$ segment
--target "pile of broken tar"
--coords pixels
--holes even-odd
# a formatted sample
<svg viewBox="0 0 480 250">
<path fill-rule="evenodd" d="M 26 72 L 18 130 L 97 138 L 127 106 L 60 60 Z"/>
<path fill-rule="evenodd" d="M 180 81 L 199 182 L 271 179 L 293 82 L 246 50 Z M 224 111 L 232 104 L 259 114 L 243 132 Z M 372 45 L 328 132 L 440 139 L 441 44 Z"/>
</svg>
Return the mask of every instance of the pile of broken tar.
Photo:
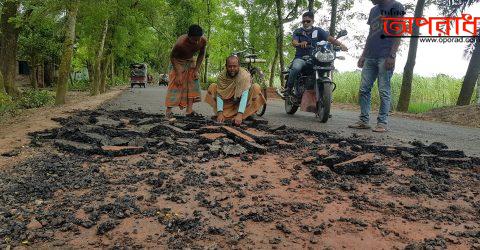
<svg viewBox="0 0 480 250">
<path fill-rule="evenodd" d="M 449 149 L 442 143 L 427 145 L 417 142 L 404 146 L 379 145 L 370 140 L 356 136 L 343 138 L 333 133 L 291 129 L 285 126 L 271 126 L 261 121 L 249 121 L 245 126 L 237 127 L 217 123 L 209 119 L 178 117 L 176 123 L 170 123 L 161 115 L 148 114 L 133 110 L 119 111 L 96 110 L 81 112 L 69 118 L 55 119 L 61 124 L 59 128 L 33 133 L 31 146 L 44 153 L 6 171 L 0 176 L 0 247 L 26 245 L 52 241 L 59 246 L 66 244 L 54 236 L 58 232 L 80 233 L 82 229 L 95 229 L 98 236 L 107 235 L 127 218 L 153 218 L 166 229 L 159 237 L 164 237 L 170 248 L 201 247 L 201 240 L 213 235 L 223 237 L 229 245 L 237 245 L 247 238 L 244 222 L 272 223 L 276 229 L 288 235 L 294 226 L 314 237 L 331 228 L 333 221 L 310 225 L 286 225 L 281 219 L 292 213 L 311 213 L 323 211 L 325 204 L 339 198 L 334 195 L 328 196 L 324 204 L 266 200 L 263 196 L 245 197 L 247 191 L 261 193 L 274 188 L 275 184 L 287 186 L 301 178 L 303 171 L 317 183 L 315 188 L 352 193 L 348 197 L 354 209 L 361 211 L 377 211 L 381 213 L 396 214 L 409 221 L 427 220 L 441 222 L 460 223 L 480 217 L 479 189 L 480 185 L 480 159 L 466 156 L 462 151 Z M 258 180 L 258 176 L 225 177 L 224 183 L 217 180 L 228 171 L 239 172 L 226 163 L 210 170 L 198 169 L 192 166 L 220 160 L 232 159 L 249 164 L 260 161 L 268 154 L 295 158 L 298 162 L 288 178 L 260 181 L 250 187 L 245 179 Z M 361 185 L 366 184 L 377 186 L 388 184 L 391 195 L 406 197 L 422 196 L 445 200 L 464 199 L 473 210 L 459 213 L 459 208 L 453 206 L 446 210 L 433 210 L 425 207 L 378 201 L 357 193 Z M 179 204 L 195 203 L 191 215 L 181 217 L 169 207 L 143 206 L 139 203 L 153 204 L 161 199 Z M 474 227 L 458 233 L 453 237 L 466 239 L 472 246 L 480 242 L 480 229 Z M 206 209 L 213 217 L 229 222 L 227 227 L 219 227 L 211 224 L 197 208 Z M 372 226 L 357 218 L 338 218 L 339 222 L 361 228 Z M 415 243 L 409 246 L 446 245 L 442 237 Z M 256 205 L 243 205 L 240 210 L 227 200 L 252 199 Z M 409 176 L 397 175 L 393 166 L 407 168 L 416 173 Z M 225 190 L 225 195 L 211 197 L 206 189 Z M 116 246 L 143 247 L 134 242 L 123 241 Z M 149 195 L 137 195 L 136 192 L 146 186 Z M 283 240 L 277 237 L 270 240 L 269 244 L 275 245 Z M 140 156 L 141 160 L 131 163 L 128 159 L 133 156 Z M 79 209 L 84 216 L 79 218 Z M 98 242 L 91 245 L 101 247 Z"/>
</svg>

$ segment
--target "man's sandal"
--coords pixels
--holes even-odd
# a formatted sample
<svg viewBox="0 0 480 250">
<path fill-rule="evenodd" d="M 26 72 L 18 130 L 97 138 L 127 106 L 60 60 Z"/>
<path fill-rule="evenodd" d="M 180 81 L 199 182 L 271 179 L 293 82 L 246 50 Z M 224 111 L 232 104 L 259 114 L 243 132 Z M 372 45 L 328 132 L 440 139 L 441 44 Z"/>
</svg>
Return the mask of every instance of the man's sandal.
<svg viewBox="0 0 480 250">
<path fill-rule="evenodd" d="M 360 121 L 348 126 L 349 128 L 358 129 L 370 129 L 371 127 L 370 125 Z"/>
<path fill-rule="evenodd" d="M 168 112 L 170 113 L 166 113 L 165 116 L 166 120 L 170 123 L 172 123 L 176 121 L 176 119 L 173 114 L 173 112 Z"/>
<path fill-rule="evenodd" d="M 386 125 L 381 124 L 377 124 L 377 126 L 373 129 L 371 130 L 374 132 L 383 133 L 388 131 L 388 129 Z"/>
</svg>

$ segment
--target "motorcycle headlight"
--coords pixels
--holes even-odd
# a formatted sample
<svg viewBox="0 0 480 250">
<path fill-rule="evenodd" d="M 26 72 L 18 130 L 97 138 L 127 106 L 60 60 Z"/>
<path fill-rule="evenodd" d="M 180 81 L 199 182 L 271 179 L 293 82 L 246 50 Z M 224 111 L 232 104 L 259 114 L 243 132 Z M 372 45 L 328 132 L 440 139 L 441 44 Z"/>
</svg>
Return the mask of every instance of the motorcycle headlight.
<svg viewBox="0 0 480 250">
<path fill-rule="evenodd" d="M 318 61 L 321 62 L 330 62 L 334 60 L 335 58 L 334 54 L 330 52 L 319 52 L 321 51 L 317 52 L 315 56 Z"/>
</svg>

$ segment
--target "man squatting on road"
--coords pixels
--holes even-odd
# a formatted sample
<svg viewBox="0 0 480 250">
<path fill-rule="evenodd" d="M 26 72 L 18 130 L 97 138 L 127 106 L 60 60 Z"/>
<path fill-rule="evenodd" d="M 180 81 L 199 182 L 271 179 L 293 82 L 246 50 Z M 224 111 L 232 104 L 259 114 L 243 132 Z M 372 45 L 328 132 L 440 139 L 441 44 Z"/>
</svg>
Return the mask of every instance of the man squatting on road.
<svg viewBox="0 0 480 250">
<path fill-rule="evenodd" d="M 240 67 L 239 57 L 235 56 L 231 56 L 226 59 L 226 69 L 221 72 L 218 78 L 218 84 L 213 84 L 209 86 L 205 101 L 212 107 L 217 116 L 217 121 L 223 123 L 225 119 L 234 119 L 234 122 L 237 126 L 241 124 L 243 120 L 255 114 L 263 105 L 266 101 L 261 92 L 261 87 L 257 84 L 252 82 L 252 78 L 249 72 L 245 69 Z"/>
</svg>

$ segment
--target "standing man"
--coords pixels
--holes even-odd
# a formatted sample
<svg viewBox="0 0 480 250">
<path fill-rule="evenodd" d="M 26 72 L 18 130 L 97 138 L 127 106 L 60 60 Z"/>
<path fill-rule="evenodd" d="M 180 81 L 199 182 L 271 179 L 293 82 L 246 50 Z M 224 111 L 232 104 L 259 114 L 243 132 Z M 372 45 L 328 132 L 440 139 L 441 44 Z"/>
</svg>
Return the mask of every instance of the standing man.
<svg viewBox="0 0 480 250">
<path fill-rule="evenodd" d="M 302 15 L 302 23 L 303 27 L 295 30 L 293 33 L 292 44 L 296 49 L 295 59 L 293 60 L 291 68 L 288 79 L 286 84 L 285 93 L 287 95 L 291 94 L 293 88 L 296 84 L 298 77 L 298 75 L 306 65 L 306 61 L 302 59 L 302 57 L 308 55 L 312 52 L 313 46 L 315 46 L 317 42 L 323 41 L 327 41 L 331 43 L 340 47 L 342 51 L 348 51 L 347 47 L 333 37 L 327 32 L 321 28 L 313 26 L 314 22 L 314 16 L 313 12 L 307 12 Z"/>
<path fill-rule="evenodd" d="M 217 84 L 213 84 L 209 86 L 205 101 L 210 104 L 217 115 L 217 122 L 222 123 L 227 119 L 232 119 L 235 125 L 239 125 L 247 118 L 253 115 L 264 105 L 266 101 L 261 91 L 261 87 L 257 83 L 252 83 L 252 79 L 250 73 L 245 69 L 240 67 L 239 57 L 235 56 L 231 56 L 226 59 L 226 69 L 220 73 Z"/>
<path fill-rule="evenodd" d="M 201 101 L 199 81 L 198 80 L 200 66 L 204 58 L 207 40 L 203 35 L 203 29 L 198 25 L 191 25 L 188 30 L 188 34 L 180 36 L 173 48 L 170 57 L 173 68 L 169 76 L 169 80 L 170 80 L 166 97 L 166 118 L 172 118 L 172 108 L 177 106 L 181 109 L 186 108 L 186 116 L 201 116 L 193 110 L 193 103 Z M 194 62 L 193 55 L 198 52 L 198 54 L 196 62 Z"/>
<path fill-rule="evenodd" d="M 380 107 L 376 127 L 372 130 L 375 132 L 385 132 L 388 130 L 387 123 L 391 100 L 391 89 L 390 82 L 394 71 L 396 54 L 400 44 L 400 38 L 385 37 L 384 25 L 387 25 L 387 31 L 391 34 L 397 34 L 390 27 L 389 23 L 384 23 L 383 17 L 394 17 L 403 16 L 405 13 L 403 5 L 395 0 L 371 0 L 375 6 L 371 9 L 367 23 L 370 27 L 369 33 L 364 50 L 358 62 L 358 67 L 362 68 L 361 81 L 359 93 L 361 112 L 360 117 L 358 122 L 349 126 L 350 128 L 363 129 L 370 129 L 369 120 L 369 116 L 371 101 L 371 90 L 376 79 L 378 79 L 378 87 L 380 99 Z"/>
</svg>

